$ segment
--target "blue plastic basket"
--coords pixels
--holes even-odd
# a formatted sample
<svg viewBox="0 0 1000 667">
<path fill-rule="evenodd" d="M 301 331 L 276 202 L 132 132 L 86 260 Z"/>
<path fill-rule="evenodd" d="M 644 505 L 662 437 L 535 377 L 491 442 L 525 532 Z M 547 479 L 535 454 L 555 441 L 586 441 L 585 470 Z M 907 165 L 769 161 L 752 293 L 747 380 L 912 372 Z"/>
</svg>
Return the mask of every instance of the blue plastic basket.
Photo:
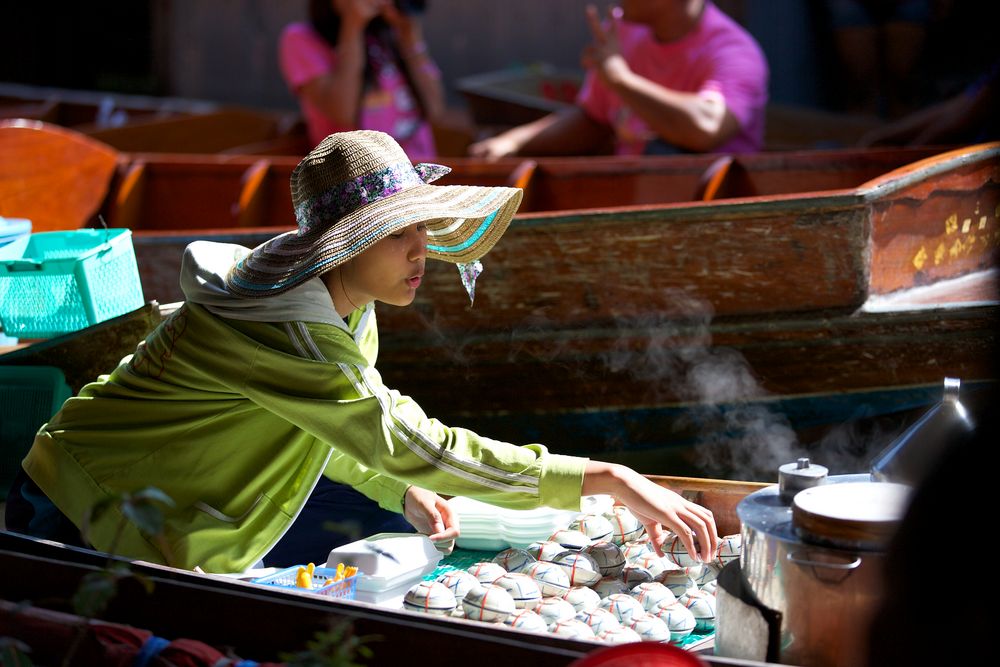
<svg viewBox="0 0 1000 667">
<path fill-rule="evenodd" d="M 22 338 L 47 338 L 79 330 L 142 307 L 144 301 L 130 231 L 125 229 L 86 230 L 34 233 L 0 247 L 0 324 L 7 335 Z"/>
<path fill-rule="evenodd" d="M 301 593 L 310 593 L 345 599 L 355 599 L 357 581 L 360 573 L 337 582 L 326 584 L 325 582 L 334 578 L 336 574 L 336 568 L 315 567 L 311 579 L 314 588 L 309 589 L 296 586 L 296 580 L 299 569 L 306 566 L 302 565 L 290 567 L 264 577 L 253 579 L 250 583 L 261 584 Z"/>
<path fill-rule="evenodd" d="M 22 460 L 32 445 L 36 431 L 55 414 L 72 394 L 63 373 L 59 368 L 48 366 L 0 366 L 0 499 L 6 497 L 10 485 L 20 468 Z"/>
</svg>

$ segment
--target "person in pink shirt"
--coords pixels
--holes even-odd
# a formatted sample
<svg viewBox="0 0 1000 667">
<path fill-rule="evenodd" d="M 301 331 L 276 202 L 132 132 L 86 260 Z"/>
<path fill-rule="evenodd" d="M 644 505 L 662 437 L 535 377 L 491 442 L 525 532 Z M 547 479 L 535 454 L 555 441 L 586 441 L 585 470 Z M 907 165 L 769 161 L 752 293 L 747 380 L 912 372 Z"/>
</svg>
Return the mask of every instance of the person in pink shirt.
<svg viewBox="0 0 1000 667">
<path fill-rule="evenodd" d="M 762 149 L 769 66 L 758 44 L 742 27 L 707 0 L 623 0 L 622 7 L 609 11 L 608 21 L 602 24 L 593 5 L 586 9 L 594 41 L 584 52 L 583 61 L 588 73 L 574 106 L 469 146 L 471 156 L 498 157 L 509 155 L 588 154 L 610 151 L 625 155 L 682 152 L 752 152 Z"/>
<path fill-rule="evenodd" d="M 309 0 L 310 21 L 292 23 L 283 30 L 279 45 L 280 67 L 286 82 L 299 101 L 311 144 L 319 144 L 328 134 L 356 129 L 379 130 L 393 136 L 413 161 L 435 158 L 436 152 L 430 121 L 443 111 L 445 104 L 440 72 L 428 54 L 419 17 L 426 3 L 421 0 Z"/>
</svg>

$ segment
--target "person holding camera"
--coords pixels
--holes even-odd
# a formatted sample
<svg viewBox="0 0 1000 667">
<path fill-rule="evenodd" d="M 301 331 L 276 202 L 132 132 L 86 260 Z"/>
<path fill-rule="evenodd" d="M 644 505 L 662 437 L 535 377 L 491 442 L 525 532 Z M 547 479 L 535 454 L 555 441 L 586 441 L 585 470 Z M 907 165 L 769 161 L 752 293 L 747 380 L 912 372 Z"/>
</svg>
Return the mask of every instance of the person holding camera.
<svg viewBox="0 0 1000 667">
<path fill-rule="evenodd" d="M 445 110 L 445 100 L 440 71 L 429 56 L 419 17 L 426 7 L 426 0 L 309 0 L 309 22 L 296 22 L 285 27 L 280 38 L 279 53 L 280 66 L 286 82 L 299 101 L 311 143 L 315 145 L 330 133 L 358 129 L 372 129 L 385 132 L 396 139 L 411 159 L 429 159 L 437 156 L 430 122 Z"/>
</svg>

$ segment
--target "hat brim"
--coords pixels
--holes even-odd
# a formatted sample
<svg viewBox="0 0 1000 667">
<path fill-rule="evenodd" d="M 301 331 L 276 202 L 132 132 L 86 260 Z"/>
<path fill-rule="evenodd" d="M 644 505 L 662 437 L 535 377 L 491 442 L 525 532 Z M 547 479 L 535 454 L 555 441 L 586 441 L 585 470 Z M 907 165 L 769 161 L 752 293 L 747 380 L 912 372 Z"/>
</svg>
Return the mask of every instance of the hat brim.
<svg viewBox="0 0 1000 667">
<path fill-rule="evenodd" d="M 272 296 L 292 288 L 304 281 L 351 260 L 387 236 L 413 224 L 424 223 L 428 229 L 427 257 L 455 263 L 469 263 L 484 256 L 506 231 L 520 203 L 523 194 L 520 188 L 468 186 L 446 186 L 423 184 L 361 206 L 321 232 L 305 233 L 294 231 L 280 235 L 260 245 L 231 269 L 226 281 L 230 292 L 244 296 Z"/>
</svg>

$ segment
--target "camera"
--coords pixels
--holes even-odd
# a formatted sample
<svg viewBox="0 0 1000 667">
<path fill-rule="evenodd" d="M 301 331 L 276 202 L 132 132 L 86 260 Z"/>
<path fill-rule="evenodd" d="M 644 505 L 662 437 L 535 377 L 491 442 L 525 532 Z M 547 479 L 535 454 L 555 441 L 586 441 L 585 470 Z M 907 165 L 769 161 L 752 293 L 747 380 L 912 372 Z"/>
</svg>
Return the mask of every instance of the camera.
<svg viewBox="0 0 1000 667">
<path fill-rule="evenodd" d="M 394 0 L 397 9 L 404 14 L 419 14 L 424 12 L 426 8 L 426 0 Z"/>
</svg>

